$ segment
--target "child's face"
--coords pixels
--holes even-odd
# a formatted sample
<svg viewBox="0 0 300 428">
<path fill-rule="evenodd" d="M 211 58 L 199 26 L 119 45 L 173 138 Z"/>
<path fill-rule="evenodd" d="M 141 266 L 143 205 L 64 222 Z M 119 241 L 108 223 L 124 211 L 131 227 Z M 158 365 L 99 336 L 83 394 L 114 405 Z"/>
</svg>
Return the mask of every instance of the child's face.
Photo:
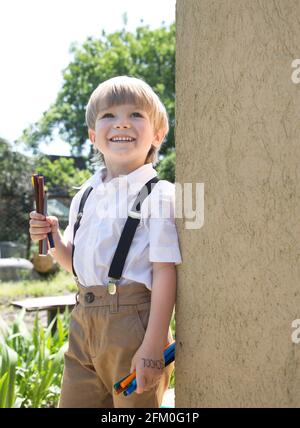
<svg viewBox="0 0 300 428">
<path fill-rule="evenodd" d="M 146 157 L 152 145 L 159 147 L 163 138 L 162 132 L 158 132 L 158 134 L 154 136 L 153 128 L 147 113 L 133 105 L 129 104 L 122 104 L 124 105 L 114 106 L 100 112 L 98 115 L 95 126 L 95 131 L 89 129 L 89 138 L 96 147 L 103 155 L 107 166 L 125 165 L 131 168 L 137 168 L 144 164 Z M 112 141 L 112 137 L 132 137 L 133 141 Z"/>
</svg>

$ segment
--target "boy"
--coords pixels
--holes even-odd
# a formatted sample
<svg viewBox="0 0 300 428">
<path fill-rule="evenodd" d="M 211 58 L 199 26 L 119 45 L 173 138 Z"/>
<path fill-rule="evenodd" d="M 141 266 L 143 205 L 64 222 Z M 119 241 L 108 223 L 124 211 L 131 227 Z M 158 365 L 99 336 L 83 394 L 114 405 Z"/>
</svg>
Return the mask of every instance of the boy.
<svg viewBox="0 0 300 428">
<path fill-rule="evenodd" d="M 176 290 L 176 264 L 182 263 L 174 217 L 174 185 L 164 180 L 158 181 L 140 206 L 140 219 L 121 269 L 121 278 L 112 281 L 111 271 L 119 267 L 123 252 L 117 247 L 128 216 L 139 219 L 139 214 L 131 209 L 141 188 L 158 175 L 152 165 L 157 161 L 157 153 L 168 131 L 168 118 L 164 106 L 148 84 L 138 78 L 119 76 L 101 83 L 91 95 L 86 111 L 89 138 L 102 166 L 81 188 L 71 202 L 69 222 L 63 237 L 60 233 L 58 219 L 52 216 L 44 217 L 34 212 L 30 213 L 30 233 L 33 240 L 44 239 L 51 230 L 56 245 L 53 255 L 59 264 L 73 274 L 79 290 L 78 303 L 72 312 L 69 337 L 69 348 L 65 355 L 65 365 L 59 407 L 130 407 L 159 408 L 169 383 L 174 364 L 164 367 L 163 351 L 166 345 L 173 341 L 169 326 L 175 302 Z M 136 369 L 137 391 L 127 397 L 113 394 L 113 384 Z M 84 193 L 88 193 L 82 214 L 77 216 Z M 165 215 L 156 215 L 166 208 L 170 211 Z M 128 233 L 121 247 L 127 247 Z M 114 255 L 118 252 L 118 263 L 114 264 Z"/>
</svg>

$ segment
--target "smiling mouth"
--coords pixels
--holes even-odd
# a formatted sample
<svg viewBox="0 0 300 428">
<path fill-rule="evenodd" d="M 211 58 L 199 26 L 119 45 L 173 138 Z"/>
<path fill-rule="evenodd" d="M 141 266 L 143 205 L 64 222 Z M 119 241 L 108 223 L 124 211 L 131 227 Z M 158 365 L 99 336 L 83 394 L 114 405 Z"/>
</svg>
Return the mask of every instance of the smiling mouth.
<svg viewBox="0 0 300 428">
<path fill-rule="evenodd" d="M 124 143 L 132 143 L 136 141 L 136 139 L 134 138 L 119 138 L 121 139 L 115 138 L 109 139 L 110 142 L 117 143 L 117 144 Z"/>
</svg>

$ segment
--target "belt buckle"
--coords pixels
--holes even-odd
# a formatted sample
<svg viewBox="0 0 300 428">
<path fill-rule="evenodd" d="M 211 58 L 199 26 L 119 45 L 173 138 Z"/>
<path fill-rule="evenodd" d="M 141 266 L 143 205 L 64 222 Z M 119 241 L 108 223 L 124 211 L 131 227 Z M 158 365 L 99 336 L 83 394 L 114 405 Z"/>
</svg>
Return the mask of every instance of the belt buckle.
<svg viewBox="0 0 300 428">
<path fill-rule="evenodd" d="M 108 293 L 111 295 L 115 295 L 117 290 L 116 284 L 116 280 L 112 279 L 109 279 L 108 286 Z"/>
</svg>

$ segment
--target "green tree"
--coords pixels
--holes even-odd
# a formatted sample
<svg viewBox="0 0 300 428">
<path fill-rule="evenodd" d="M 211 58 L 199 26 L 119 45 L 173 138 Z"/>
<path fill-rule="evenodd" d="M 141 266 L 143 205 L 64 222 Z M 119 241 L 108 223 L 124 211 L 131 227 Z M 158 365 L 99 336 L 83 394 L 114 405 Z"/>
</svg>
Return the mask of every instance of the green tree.
<svg viewBox="0 0 300 428">
<path fill-rule="evenodd" d="M 20 153 L 13 151 L 11 145 L 4 139 L 0 138 L 0 216 L 1 220 L 0 237 L 0 241 L 17 241 L 28 245 L 28 214 L 32 208 L 33 201 L 31 179 L 31 175 L 34 170 L 34 165 L 33 160 Z"/>
<path fill-rule="evenodd" d="M 35 172 L 45 175 L 45 190 L 52 193 L 63 192 L 66 196 L 73 197 L 78 190 L 76 188 L 80 187 L 91 175 L 88 170 L 81 170 L 75 167 L 73 158 L 60 158 L 53 161 L 43 155 L 37 158 L 35 162 Z"/>
<path fill-rule="evenodd" d="M 23 193 L 28 193 L 31 189 L 31 183 L 28 179 L 33 171 L 34 168 L 32 159 L 18 152 L 14 151 L 11 145 L 7 140 L 0 138 L 0 196 L 4 196 L 8 195 L 13 196 L 17 196 Z"/>
<path fill-rule="evenodd" d="M 57 130 L 62 139 L 68 142 L 71 146 L 71 153 L 76 156 L 81 155 L 84 144 L 87 139 L 87 128 L 85 122 L 85 108 L 91 93 L 99 83 L 117 75 L 128 75 L 142 78 L 153 87 L 164 103 L 168 111 L 170 122 L 170 132 L 160 151 L 161 154 L 167 153 L 168 149 L 174 147 L 174 111 L 175 89 L 175 23 L 167 27 L 163 27 L 151 31 L 148 26 L 143 26 L 136 29 L 135 33 L 129 32 L 125 29 L 108 35 L 103 30 L 101 38 L 89 37 L 82 45 L 72 44 L 70 49 L 73 59 L 63 73 L 63 84 L 55 102 L 42 116 L 40 120 L 25 130 L 19 141 L 23 141 L 37 153 L 40 141 L 50 142 L 53 137 L 53 133 Z"/>
<path fill-rule="evenodd" d="M 174 148 L 167 153 L 159 163 L 157 168 L 158 174 L 160 179 L 167 180 L 173 183 L 175 182 L 175 158 L 176 154 Z"/>
</svg>

